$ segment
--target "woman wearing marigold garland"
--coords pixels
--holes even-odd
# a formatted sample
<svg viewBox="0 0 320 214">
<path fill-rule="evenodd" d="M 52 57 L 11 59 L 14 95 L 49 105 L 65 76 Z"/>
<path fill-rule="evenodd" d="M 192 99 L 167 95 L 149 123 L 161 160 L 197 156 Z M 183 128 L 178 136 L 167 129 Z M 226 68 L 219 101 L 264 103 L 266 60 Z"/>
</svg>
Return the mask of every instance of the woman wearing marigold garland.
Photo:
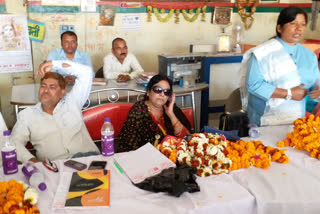
<svg viewBox="0 0 320 214">
<path fill-rule="evenodd" d="M 149 142 L 152 143 L 156 142 L 160 143 L 166 134 L 176 136 L 181 138 L 190 133 L 191 126 L 188 120 L 180 109 L 175 104 L 175 95 L 172 91 L 172 81 L 165 76 L 156 75 L 149 81 L 146 93 L 143 101 L 136 102 L 130 110 L 125 123 L 119 135 L 119 143 L 117 152 L 123 152 L 137 149 L 138 148 Z"/>
<path fill-rule="evenodd" d="M 241 92 L 243 109 L 247 111 L 250 122 L 259 125 L 271 125 L 290 124 L 296 119 L 304 116 L 306 107 L 306 95 L 310 92 L 311 99 L 319 98 L 320 92 L 319 88 L 315 84 L 320 78 L 316 57 L 313 52 L 299 44 L 298 41 L 303 38 L 308 19 L 306 12 L 302 9 L 298 7 L 289 7 L 282 10 L 278 18 L 276 29 L 277 37 L 266 42 L 250 50 L 244 55 L 244 59 L 242 63 L 242 77 Z"/>
</svg>

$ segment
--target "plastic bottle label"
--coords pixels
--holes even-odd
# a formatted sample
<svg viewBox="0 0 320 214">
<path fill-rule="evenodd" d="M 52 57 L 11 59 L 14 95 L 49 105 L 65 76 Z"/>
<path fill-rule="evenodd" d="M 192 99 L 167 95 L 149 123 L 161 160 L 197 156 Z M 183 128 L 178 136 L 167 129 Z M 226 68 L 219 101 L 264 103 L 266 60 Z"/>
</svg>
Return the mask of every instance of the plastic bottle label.
<svg viewBox="0 0 320 214">
<path fill-rule="evenodd" d="M 104 135 L 100 136 L 102 137 L 101 147 L 102 145 L 102 155 L 105 156 L 110 156 L 114 154 L 114 136 L 113 134 L 111 135 Z"/>
<path fill-rule="evenodd" d="M 8 175 L 11 174 L 17 173 L 18 171 L 17 156 L 15 148 L 14 150 L 8 151 L 6 151 L 2 150 L 2 156 L 3 168 L 4 174 Z"/>
<path fill-rule="evenodd" d="M 30 179 L 31 176 L 35 173 L 39 171 L 34 165 L 33 163 L 28 162 L 22 167 L 22 171 L 27 178 Z"/>
</svg>

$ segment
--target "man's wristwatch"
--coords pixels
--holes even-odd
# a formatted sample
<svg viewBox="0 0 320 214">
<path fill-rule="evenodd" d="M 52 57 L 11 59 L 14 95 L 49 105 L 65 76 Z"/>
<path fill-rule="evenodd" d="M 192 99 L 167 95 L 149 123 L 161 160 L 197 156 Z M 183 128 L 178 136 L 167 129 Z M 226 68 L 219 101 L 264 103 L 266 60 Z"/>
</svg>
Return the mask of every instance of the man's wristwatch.
<svg viewBox="0 0 320 214">
<path fill-rule="evenodd" d="M 285 100 L 291 100 L 292 98 L 292 96 L 291 89 L 287 89 L 287 94 L 285 98 Z"/>
</svg>

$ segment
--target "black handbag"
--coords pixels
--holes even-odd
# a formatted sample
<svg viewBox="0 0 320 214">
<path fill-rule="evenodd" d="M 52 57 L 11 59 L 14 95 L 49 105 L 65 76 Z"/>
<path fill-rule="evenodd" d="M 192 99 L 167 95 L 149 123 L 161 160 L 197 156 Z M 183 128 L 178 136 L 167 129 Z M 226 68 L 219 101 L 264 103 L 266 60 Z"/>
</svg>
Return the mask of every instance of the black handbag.
<svg viewBox="0 0 320 214">
<path fill-rule="evenodd" d="M 240 137 L 244 137 L 248 136 L 248 134 L 249 126 L 248 128 L 249 120 L 247 114 L 244 112 L 240 111 L 238 112 L 233 112 L 231 113 L 227 112 L 221 115 L 220 118 L 219 125 L 219 129 L 224 131 L 237 130 L 238 130 L 238 136 Z"/>
</svg>

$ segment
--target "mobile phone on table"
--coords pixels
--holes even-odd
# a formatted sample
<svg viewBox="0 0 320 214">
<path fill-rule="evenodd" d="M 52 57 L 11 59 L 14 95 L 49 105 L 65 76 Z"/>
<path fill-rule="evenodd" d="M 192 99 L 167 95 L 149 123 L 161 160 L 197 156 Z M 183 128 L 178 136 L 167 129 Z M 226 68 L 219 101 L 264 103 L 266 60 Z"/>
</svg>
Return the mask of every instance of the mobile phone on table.
<svg viewBox="0 0 320 214">
<path fill-rule="evenodd" d="M 87 168 L 87 165 L 83 163 L 73 160 L 69 160 L 65 162 L 64 161 L 64 165 L 71 168 L 78 170 L 80 170 L 80 171 Z"/>
<path fill-rule="evenodd" d="M 107 161 L 92 161 L 88 169 L 89 170 L 101 169 L 105 169 L 106 165 L 107 165 Z"/>
</svg>

